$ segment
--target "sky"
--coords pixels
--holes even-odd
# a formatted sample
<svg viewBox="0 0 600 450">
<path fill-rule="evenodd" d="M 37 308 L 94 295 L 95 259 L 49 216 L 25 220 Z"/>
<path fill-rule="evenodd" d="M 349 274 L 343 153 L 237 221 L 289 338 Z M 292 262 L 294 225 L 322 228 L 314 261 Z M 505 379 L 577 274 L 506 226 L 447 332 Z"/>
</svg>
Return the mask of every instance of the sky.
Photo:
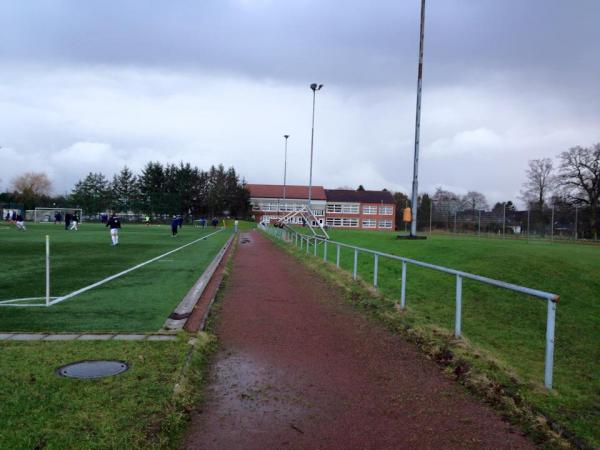
<svg viewBox="0 0 600 450">
<path fill-rule="evenodd" d="M 111 176 L 125 165 L 137 172 L 149 161 L 189 162 L 203 169 L 220 163 L 235 167 L 248 183 L 283 183 L 284 134 L 288 134 L 288 184 L 307 184 L 309 175 L 312 99 L 311 82 L 324 84 L 316 99 L 313 183 L 329 188 L 352 187 L 410 192 L 412 181 L 420 0 L 337 1 L 329 0 L 178 0 L 3 0 L 0 4 L 0 190 L 8 189 L 13 178 L 26 171 L 46 171 L 56 194 L 68 193 L 76 181 L 91 171 Z M 600 141 L 600 6 L 599 0 L 427 0 L 419 181 L 420 192 L 433 192 L 438 186 L 462 194 L 474 189 L 485 194 L 489 202 L 517 200 L 529 159 L 552 157 L 576 145 L 587 146 Z"/>
</svg>

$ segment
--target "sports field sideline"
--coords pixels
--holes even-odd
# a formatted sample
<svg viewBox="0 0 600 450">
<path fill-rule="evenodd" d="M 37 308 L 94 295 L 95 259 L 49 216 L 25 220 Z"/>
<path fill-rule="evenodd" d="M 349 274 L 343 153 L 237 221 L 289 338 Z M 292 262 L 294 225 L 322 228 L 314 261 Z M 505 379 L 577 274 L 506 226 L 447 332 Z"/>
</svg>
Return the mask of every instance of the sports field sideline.
<svg viewBox="0 0 600 450">
<path fill-rule="evenodd" d="M 206 236 L 208 239 L 201 240 L 115 279 L 51 307 L 0 307 L 0 331 L 84 332 L 89 331 L 157 331 L 168 315 L 183 297 L 230 235 L 230 229 L 215 233 L 218 229 L 200 229 L 184 225 L 176 237 L 171 236 L 170 227 L 163 225 L 123 225 L 118 246 L 112 246 L 108 230 L 104 225 L 83 223 L 78 232 L 65 230 L 63 226 L 51 224 L 28 224 L 27 232 L 18 232 L 12 227 L 3 226 L 0 232 L 0 300 L 30 297 L 43 297 L 45 293 L 45 236 L 50 235 L 51 257 L 51 297 L 63 296 L 133 267 Z"/>
</svg>

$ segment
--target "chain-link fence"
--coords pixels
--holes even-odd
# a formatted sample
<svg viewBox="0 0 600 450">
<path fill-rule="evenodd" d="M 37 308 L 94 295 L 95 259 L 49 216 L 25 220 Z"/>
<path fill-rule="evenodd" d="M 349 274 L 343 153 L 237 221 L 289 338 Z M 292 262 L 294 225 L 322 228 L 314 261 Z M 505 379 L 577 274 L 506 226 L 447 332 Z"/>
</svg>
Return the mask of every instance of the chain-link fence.
<svg viewBox="0 0 600 450">
<path fill-rule="evenodd" d="M 419 208 L 418 223 L 419 232 L 432 233 L 451 233 L 475 235 L 485 237 L 505 237 L 531 239 L 594 240 L 598 238 L 598 226 L 600 222 L 600 213 L 593 224 L 590 208 L 566 206 L 555 206 L 541 209 L 519 210 L 500 208 L 493 211 L 477 210 L 460 210 L 451 208 L 445 203 L 430 202 L 428 207 Z"/>
</svg>

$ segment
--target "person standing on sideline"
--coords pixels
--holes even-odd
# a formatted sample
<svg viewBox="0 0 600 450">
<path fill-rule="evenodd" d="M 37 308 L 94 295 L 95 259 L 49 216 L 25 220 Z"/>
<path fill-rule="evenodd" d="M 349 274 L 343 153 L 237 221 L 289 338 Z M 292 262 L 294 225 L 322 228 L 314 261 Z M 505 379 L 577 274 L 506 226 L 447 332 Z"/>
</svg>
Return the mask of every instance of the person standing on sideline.
<svg viewBox="0 0 600 450">
<path fill-rule="evenodd" d="M 76 213 L 74 214 L 73 215 L 71 221 L 71 225 L 69 229 L 70 230 L 78 231 L 78 223 L 79 219 Z"/>
<path fill-rule="evenodd" d="M 239 223 L 237 219 L 235 219 L 234 224 L 234 233 L 237 233 L 238 229 L 238 227 Z"/>
<path fill-rule="evenodd" d="M 183 219 L 181 215 L 179 215 L 178 218 L 178 228 L 181 230 L 183 222 Z"/>
<path fill-rule="evenodd" d="M 144 220 L 145 225 L 148 226 L 150 225 L 150 217 L 149 215 L 145 215 Z"/>
<path fill-rule="evenodd" d="M 72 214 L 68 212 L 65 215 L 65 230 L 69 230 L 70 225 L 72 218 Z"/>
<path fill-rule="evenodd" d="M 15 224 L 17 229 L 22 231 L 26 231 L 26 227 L 25 227 L 23 218 L 21 214 L 17 214 L 16 217 Z"/>
<path fill-rule="evenodd" d="M 172 216 L 171 227 L 172 233 L 172 237 L 175 237 L 177 234 L 178 229 L 179 225 L 179 218 L 178 220 L 177 216 L 174 215 Z"/>
<path fill-rule="evenodd" d="M 118 236 L 118 232 L 121 227 L 120 219 L 117 217 L 115 213 L 113 213 L 110 218 L 107 222 L 106 227 L 110 227 L 110 231 L 112 243 L 113 247 L 114 246 L 118 245 L 119 238 Z"/>
</svg>

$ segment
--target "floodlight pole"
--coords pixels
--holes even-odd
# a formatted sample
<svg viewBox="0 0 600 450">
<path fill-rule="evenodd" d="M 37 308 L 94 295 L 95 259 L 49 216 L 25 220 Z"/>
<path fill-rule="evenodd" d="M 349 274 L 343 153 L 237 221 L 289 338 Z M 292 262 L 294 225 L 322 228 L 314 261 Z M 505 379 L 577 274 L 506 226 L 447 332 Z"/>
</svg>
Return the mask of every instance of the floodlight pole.
<svg viewBox="0 0 600 450">
<path fill-rule="evenodd" d="M 320 90 L 323 86 L 322 84 L 312 83 L 310 86 L 313 92 L 313 97 L 312 120 L 311 140 L 310 163 L 309 181 L 308 198 L 308 206 L 309 210 L 312 210 L 311 206 L 312 194 L 312 174 L 313 162 L 314 140 L 314 133 L 315 113 L 316 91 Z"/>
<path fill-rule="evenodd" d="M 286 196 L 286 182 L 287 162 L 287 150 L 288 138 L 291 136 L 286 134 L 286 135 L 282 136 L 285 138 L 284 169 L 283 190 L 283 200 L 284 206 L 285 208 Z"/>
<path fill-rule="evenodd" d="M 414 162 L 411 207 L 412 207 L 411 236 L 417 236 L 417 219 L 418 183 L 418 166 L 419 154 L 420 132 L 421 99 L 422 85 L 423 58 L 424 48 L 424 34 L 425 12 L 425 0 L 421 0 L 420 34 L 419 49 L 418 79 L 417 90 L 416 116 L 415 131 Z"/>
</svg>

